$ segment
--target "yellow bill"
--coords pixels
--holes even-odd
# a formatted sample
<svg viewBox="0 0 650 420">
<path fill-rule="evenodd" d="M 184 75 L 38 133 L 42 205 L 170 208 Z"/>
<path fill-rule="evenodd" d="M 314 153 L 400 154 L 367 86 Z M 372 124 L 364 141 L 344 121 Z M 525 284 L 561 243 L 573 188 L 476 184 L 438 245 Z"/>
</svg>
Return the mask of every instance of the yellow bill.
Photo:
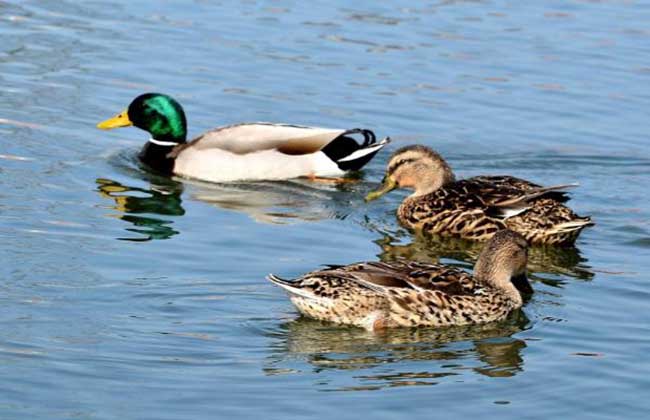
<svg viewBox="0 0 650 420">
<path fill-rule="evenodd" d="M 391 191 L 397 187 L 397 183 L 393 179 L 389 177 L 385 177 L 383 181 L 382 186 L 378 189 L 369 193 L 365 198 L 365 201 L 368 202 L 378 198 L 387 193 Z"/>
<path fill-rule="evenodd" d="M 97 128 L 107 130 L 122 127 L 131 126 L 132 123 L 128 116 L 128 110 L 125 110 L 113 117 L 101 122 L 97 124 Z"/>
</svg>

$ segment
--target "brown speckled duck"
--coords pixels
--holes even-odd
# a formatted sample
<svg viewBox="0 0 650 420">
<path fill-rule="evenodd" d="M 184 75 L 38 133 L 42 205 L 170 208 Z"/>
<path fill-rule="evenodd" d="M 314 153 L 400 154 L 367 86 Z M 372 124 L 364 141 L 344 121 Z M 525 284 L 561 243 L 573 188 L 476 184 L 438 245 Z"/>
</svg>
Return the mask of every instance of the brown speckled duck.
<svg viewBox="0 0 650 420">
<path fill-rule="evenodd" d="M 569 198 L 563 190 L 576 185 L 572 184 L 545 187 L 511 176 L 480 176 L 457 181 L 449 165 L 440 155 L 426 146 L 417 145 L 404 147 L 396 151 L 389 161 L 382 187 L 366 196 L 366 200 L 370 201 L 396 188 L 409 188 L 416 191 L 404 200 L 397 212 L 400 223 L 413 230 L 428 234 L 459 237 L 472 240 L 486 240 L 499 231 L 507 228 L 520 233 L 532 244 L 566 245 L 574 243 L 582 229 L 593 224 L 589 217 L 580 217 L 564 204 Z"/>
<path fill-rule="evenodd" d="M 473 275 L 457 268 L 442 265 L 411 262 L 366 262 L 343 266 L 332 266 L 327 269 L 314 271 L 294 280 L 285 280 L 270 274 L 268 279 L 286 290 L 292 302 L 302 314 L 316 319 L 357 326 L 372 330 L 394 327 L 409 327 L 424 326 L 437 327 L 486 323 L 505 319 L 510 312 L 521 307 L 523 303 L 522 295 L 533 293 L 526 276 L 527 252 L 528 244 L 522 236 L 510 230 L 502 230 L 494 235 L 486 244 L 476 263 Z"/>
</svg>

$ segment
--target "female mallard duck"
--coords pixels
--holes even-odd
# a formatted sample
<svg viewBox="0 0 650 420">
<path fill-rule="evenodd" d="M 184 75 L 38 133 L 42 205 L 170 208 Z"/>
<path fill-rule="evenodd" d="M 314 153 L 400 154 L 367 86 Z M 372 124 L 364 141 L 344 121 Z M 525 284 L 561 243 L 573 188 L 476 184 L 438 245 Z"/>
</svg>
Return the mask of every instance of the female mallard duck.
<svg viewBox="0 0 650 420">
<path fill-rule="evenodd" d="M 128 108 L 116 116 L 98 124 L 99 129 L 110 129 L 132 125 L 150 133 L 151 137 L 139 155 L 141 161 L 156 171 L 213 182 L 225 182 L 243 180 L 277 180 L 301 177 L 336 177 L 361 168 L 382 148 L 389 142 L 388 137 L 377 144 L 374 132 L 364 129 L 329 129 L 282 124 L 260 123 L 244 123 L 220 127 L 202 134 L 188 143 L 186 139 L 186 120 L 184 112 L 179 103 L 169 96 L 155 93 L 148 93 L 139 96 L 132 101 Z M 354 138 L 355 134 L 364 138 L 360 145 Z"/>
<path fill-rule="evenodd" d="M 391 156 L 381 188 L 367 195 L 366 200 L 370 201 L 398 187 L 415 189 L 415 193 L 404 199 L 397 212 L 400 223 L 409 228 L 423 233 L 454 236 L 475 240 L 486 240 L 500 230 L 508 228 L 521 234 L 532 244 L 570 244 L 574 242 L 582 229 L 593 224 L 589 217 L 580 217 L 564 204 L 569 198 L 563 190 L 576 184 L 543 187 L 525 180 L 509 176 L 480 176 L 457 181 L 450 167 L 441 156 L 429 148 L 417 145 L 401 148 Z"/>
<path fill-rule="evenodd" d="M 522 294 L 532 294 L 532 289 L 526 277 L 527 251 L 527 242 L 521 235 L 509 230 L 502 230 L 494 235 L 484 247 L 475 265 L 473 276 L 457 268 L 442 265 L 411 262 L 370 262 L 341 266 L 332 266 L 328 269 L 311 272 L 295 280 L 285 280 L 270 274 L 267 279 L 287 290 L 292 302 L 302 314 L 316 319 L 357 326 L 372 330 L 391 327 L 431 326 L 436 327 L 486 323 L 505 319 L 510 312 L 521 307 L 523 303 Z"/>
</svg>

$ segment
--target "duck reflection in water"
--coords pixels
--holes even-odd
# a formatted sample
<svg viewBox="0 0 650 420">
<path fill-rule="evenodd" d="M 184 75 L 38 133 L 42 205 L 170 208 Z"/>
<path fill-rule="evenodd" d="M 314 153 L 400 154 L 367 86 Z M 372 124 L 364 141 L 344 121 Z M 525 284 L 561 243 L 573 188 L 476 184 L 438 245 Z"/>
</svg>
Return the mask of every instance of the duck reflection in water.
<svg viewBox="0 0 650 420">
<path fill-rule="evenodd" d="M 259 182 L 220 184 L 213 184 L 192 180 L 183 180 L 184 183 L 192 187 L 190 195 L 193 199 L 213 205 L 224 210 L 240 212 L 246 214 L 256 222 L 272 224 L 286 224 L 298 221 L 314 221 L 331 218 L 345 218 L 350 210 L 348 204 L 349 195 L 354 193 L 349 190 L 355 187 L 343 184 L 321 185 L 311 185 L 300 180 L 295 180 L 275 182 Z"/>
<path fill-rule="evenodd" d="M 115 209 L 130 213 L 150 213 L 160 215 L 183 215 L 173 210 L 184 212 L 181 206 L 181 192 L 185 201 L 198 201 L 212 205 L 222 210 L 244 213 L 256 222 L 272 224 L 286 224 L 303 221 L 316 221 L 326 219 L 343 219 L 360 207 L 366 207 L 362 200 L 363 193 L 371 186 L 364 181 L 362 172 L 349 174 L 346 178 L 347 182 L 325 183 L 317 183 L 301 178 L 284 181 L 233 182 L 229 183 L 212 183 L 191 179 L 170 178 L 156 174 L 151 169 L 141 164 L 132 150 L 125 150 L 113 156 L 110 161 L 121 174 L 140 181 L 148 182 L 153 186 L 149 189 L 126 186 L 110 179 L 101 178 L 97 180 L 98 190 L 103 196 L 117 201 Z M 170 234 L 166 238 L 177 234 L 168 225 L 172 221 L 164 220 L 164 225 Z M 142 217 L 136 217 L 133 221 L 137 226 L 144 221 Z M 127 210 L 122 209 L 125 202 L 129 205 Z M 123 220 L 130 220 L 131 216 L 127 215 Z M 144 220 L 147 224 L 153 220 Z"/>
<path fill-rule="evenodd" d="M 97 179 L 98 191 L 102 197 L 113 200 L 115 205 L 110 207 L 120 212 L 116 217 L 131 223 L 136 227 L 127 230 L 144 236 L 133 238 L 117 238 L 121 240 L 136 241 L 147 241 L 155 239 L 168 239 L 180 232 L 171 227 L 173 220 L 154 216 L 181 216 L 185 214 L 182 204 L 181 196 L 186 186 L 190 200 L 197 200 L 217 207 L 222 210 L 242 212 L 257 222 L 273 224 L 286 224 L 296 221 L 314 221 L 331 218 L 345 219 L 350 211 L 350 197 L 359 195 L 356 190 L 357 186 L 349 184 L 323 185 L 313 186 L 301 181 L 212 184 L 191 180 L 185 180 L 181 183 L 159 177 L 150 177 L 151 188 L 145 188 L 128 186 L 113 180 L 104 178 Z"/>
<path fill-rule="evenodd" d="M 371 332 L 357 328 L 340 326 L 303 317 L 280 325 L 278 329 L 268 334 L 273 340 L 271 353 L 264 371 L 269 375 L 275 375 L 304 372 L 303 368 L 296 366 L 296 361 L 309 363 L 311 373 L 320 373 L 330 370 L 346 370 L 357 372 L 352 376 L 346 376 L 354 383 L 335 388 L 339 390 L 369 390 L 400 386 L 433 385 L 443 382 L 446 378 L 456 381 L 470 373 L 494 377 L 507 377 L 515 375 L 524 370 L 524 360 L 521 352 L 528 344 L 512 336 L 526 329 L 530 322 L 522 311 L 515 311 L 507 320 L 497 323 L 459 327 L 433 328 L 402 328 Z"/>
<path fill-rule="evenodd" d="M 186 194 L 191 199 L 212 205 L 222 210 L 239 212 L 245 214 L 256 222 L 268 224 L 287 224 L 306 221 L 310 222 L 328 219 L 344 219 L 354 211 L 354 206 L 363 206 L 360 192 L 364 187 L 360 185 L 360 179 L 350 176 L 347 183 L 317 184 L 307 180 L 300 179 L 270 182 L 266 181 L 217 184 L 183 178 L 183 184 L 187 187 Z"/>
<path fill-rule="evenodd" d="M 132 241 L 149 241 L 155 239 L 168 239 L 179 233 L 170 226 L 174 221 L 152 216 L 142 216 L 142 214 L 169 216 L 181 216 L 186 213 L 181 204 L 182 184 L 174 182 L 153 186 L 149 189 L 126 186 L 116 181 L 100 178 L 95 181 L 98 185 L 97 190 L 102 197 L 113 200 L 115 205 L 110 207 L 121 213 L 115 216 L 136 226 L 125 230 L 142 235 L 138 237 L 118 238 L 119 240 Z"/>
<path fill-rule="evenodd" d="M 425 237 L 420 235 L 413 236 L 409 233 L 377 231 L 381 234 L 381 238 L 374 241 L 382 250 L 378 255 L 381 261 L 388 262 L 402 259 L 428 263 L 435 263 L 442 259 L 451 259 L 467 263 L 467 265 L 456 264 L 464 268 L 470 268 L 477 259 L 484 244 L 483 243 L 456 238 L 432 236 Z M 565 276 L 583 280 L 590 280 L 595 274 L 586 263 L 587 259 L 582 256 L 578 248 L 574 246 L 561 248 L 550 246 L 531 246 L 528 250 L 528 272 L 531 279 L 538 280 L 551 285 L 557 285 L 561 282 L 552 279 L 542 278 L 534 273 L 542 273 Z M 412 241 L 405 244 L 403 238 L 407 238 Z"/>
</svg>

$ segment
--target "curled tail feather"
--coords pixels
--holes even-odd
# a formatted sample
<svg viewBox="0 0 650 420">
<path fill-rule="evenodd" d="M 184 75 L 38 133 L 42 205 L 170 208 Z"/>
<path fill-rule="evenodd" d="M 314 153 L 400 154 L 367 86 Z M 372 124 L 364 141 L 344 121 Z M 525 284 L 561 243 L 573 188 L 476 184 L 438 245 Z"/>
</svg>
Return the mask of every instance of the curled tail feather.
<svg viewBox="0 0 650 420">
<path fill-rule="evenodd" d="M 371 160 L 377 152 L 390 143 L 390 138 L 387 137 L 377 143 L 373 136 L 371 140 L 366 139 L 361 146 L 352 140 L 349 144 L 348 149 L 342 147 L 343 143 L 340 143 L 342 149 L 336 150 L 337 144 L 333 142 L 325 148 L 322 151 L 335 162 L 340 169 L 345 171 L 352 170 L 358 170 Z M 348 139 L 346 136 L 342 138 Z"/>
</svg>

